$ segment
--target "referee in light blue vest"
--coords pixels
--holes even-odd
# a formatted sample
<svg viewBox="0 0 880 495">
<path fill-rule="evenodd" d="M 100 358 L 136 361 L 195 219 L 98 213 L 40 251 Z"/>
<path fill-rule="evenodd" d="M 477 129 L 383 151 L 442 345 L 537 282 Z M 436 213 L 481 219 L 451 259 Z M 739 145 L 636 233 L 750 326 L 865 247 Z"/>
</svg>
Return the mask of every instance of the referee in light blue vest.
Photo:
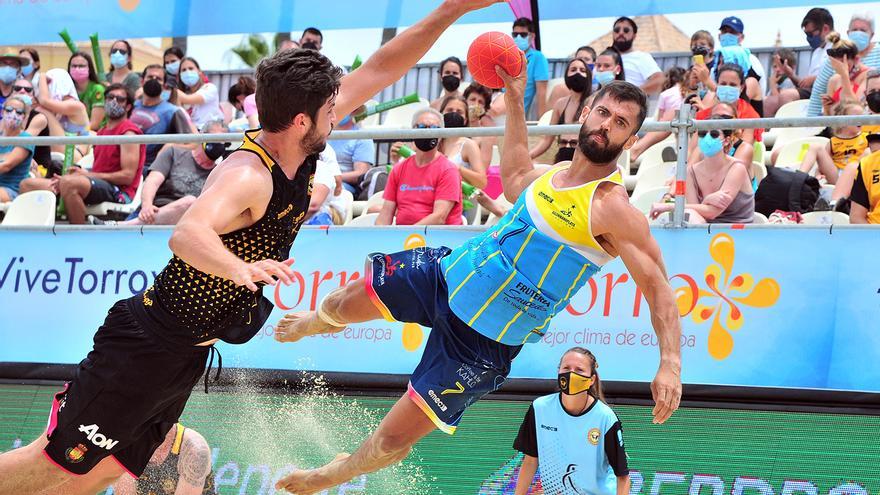
<svg viewBox="0 0 880 495">
<path fill-rule="evenodd" d="M 524 455 L 514 495 L 527 495 L 536 471 L 540 467 L 541 485 L 545 494 L 629 495 L 630 486 L 629 473 L 620 420 L 605 402 L 597 369 L 598 365 L 596 358 L 589 350 L 575 346 L 563 354 L 559 367 L 558 382 L 560 392 L 540 397 L 534 401 L 527 412 L 513 446 Z"/>
</svg>

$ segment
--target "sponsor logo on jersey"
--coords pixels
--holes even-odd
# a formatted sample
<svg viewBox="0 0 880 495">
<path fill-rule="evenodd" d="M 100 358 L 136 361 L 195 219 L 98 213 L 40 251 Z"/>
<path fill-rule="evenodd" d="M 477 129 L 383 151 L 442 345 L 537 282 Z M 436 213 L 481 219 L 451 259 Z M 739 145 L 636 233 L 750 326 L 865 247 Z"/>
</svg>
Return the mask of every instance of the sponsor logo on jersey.
<svg viewBox="0 0 880 495">
<path fill-rule="evenodd" d="M 593 428 L 589 430 L 588 435 L 588 439 L 589 443 L 595 446 L 598 445 L 600 438 L 600 430 L 597 428 Z"/>
</svg>

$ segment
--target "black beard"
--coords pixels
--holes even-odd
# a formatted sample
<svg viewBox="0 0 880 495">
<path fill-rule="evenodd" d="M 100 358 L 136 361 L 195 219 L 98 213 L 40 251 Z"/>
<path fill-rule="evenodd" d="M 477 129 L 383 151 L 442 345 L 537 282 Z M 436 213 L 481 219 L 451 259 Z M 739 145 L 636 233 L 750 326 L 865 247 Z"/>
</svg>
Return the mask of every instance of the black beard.
<svg viewBox="0 0 880 495">
<path fill-rule="evenodd" d="M 634 40 L 615 40 L 613 43 L 613 47 L 621 53 L 626 52 L 631 49 L 633 44 Z"/>
<path fill-rule="evenodd" d="M 578 147 L 588 160 L 597 165 L 602 166 L 616 161 L 623 149 L 623 145 L 612 146 L 606 132 L 600 130 L 594 131 L 588 131 L 583 127 L 579 134 Z M 602 136 L 606 144 L 602 147 L 589 137 L 594 135 Z"/>
<path fill-rule="evenodd" d="M 302 144 L 303 149 L 307 155 L 313 155 L 324 151 L 326 147 L 326 137 L 321 137 L 314 126 L 303 139 Z"/>
</svg>

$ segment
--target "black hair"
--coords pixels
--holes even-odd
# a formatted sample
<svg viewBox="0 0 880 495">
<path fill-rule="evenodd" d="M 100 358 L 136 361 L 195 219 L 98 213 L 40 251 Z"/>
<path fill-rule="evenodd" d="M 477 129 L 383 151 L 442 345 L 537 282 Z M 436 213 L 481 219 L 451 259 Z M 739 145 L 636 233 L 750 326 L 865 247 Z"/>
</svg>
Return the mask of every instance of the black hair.
<svg viewBox="0 0 880 495">
<path fill-rule="evenodd" d="M 67 69 L 68 73 L 70 73 L 71 66 L 72 60 L 76 57 L 81 57 L 85 59 L 87 63 L 89 75 L 89 81 L 90 81 L 96 84 L 100 84 L 92 57 L 87 53 L 81 51 L 77 51 L 72 54 L 69 59 Z"/>
<path fill-rule="evenodd" d="M 185 55 L 182 49 L 176 46 L 172 46 L 164 51 L 163 56 L 163 63 L 164 65 L 164 60 L 166 56 L 170 54 L 175 56 L 181 60 L 185 57 Z"/>
<path fill-rule="evenodd" d="M 131 46 L 128 41 L 123 39 L 115 40 L 111 45 L 110 51 L 112 54 L 113 48 L 117 43 L 123 43 L 126 47 L 128 54 L 129 62 L 128 60 L 127 67 L 128 69 L 132 69 L 133 67 L 131 60 L 133 58 L 133 54 Z M 116 69 L 111 66 L 111 71 Z"/>
<path fill-rule="evenodd" d="M 730 71 L 735 72 L 738 76 L 740 80 L 740 85 L 743 85 L 745 81 L 745 74 L 743 70 L 739 65 L 731 63 L 724 63 L 717 67 L 716 72 L 716 82 L 721 79 L 719 78 L 723 72 Z"/>
<path fill-rule="evenodd" d="M 524 17 L 520 17 L 514 21 L 513 26 L 514 28 L 519 27 L 523 27 L 527 29 L 529 33 L 535 33 L 534 24 L 532 20 L 528 18 Z"/>
<path fill-rule="evenodd" d="M 578 52 L 582 51 L 586 51 L 590 53 L 595 63 L 595 59 L 597 58 L 597 54 L 596 50 L 589 46 L 586 45 L 578 47 L 575 51 L 576 56 Z"/>
<path fill-rule="evenodd" d="M 638 27 L 634 20 L 626 16 L 621 16 L 614 21 L 613 26 L 616 26 L 618 23 L 623 22 L 627 22 L 631 25 L 633 30 L 633 34 L 637 34 L 638 30 Z"/>
<path fill-rule="evenodd" d="M 689 70 L 679 67 L 675 66 L 670 68 L 666 70 L 664 83 L 662 89 L 664 91 L 679 84 L 684 81 L 687 74 Z"/>
<path fill-rule="evenodd" d="M 25 52 L 29 53 L 33 61 L 34 62 L 38 64 L 40 63 L 40 57 L 38 51 L 35 49 L 30 47 L 26 47 L 19 50 L 19 55 L 23 52 Z M 36 70 L 36 66 L 34 69 Z"/>
<path fill-rule="evenodd" d="M 634 135 L 641 127 L 647 115 L 647 97 L 641 89 L 633 84 L 625 81 L 619 81 L 615 80 L 606 85 L 602 86 L 595 94 L 592 101 L 594 106 L 603 98 L 610 98 L 618 102 L 632 102 L 637 104 L 640 109 L 633 132 Z"/>
<path fill-rule="evenodd" d="M 185 88 L 184 92 L 188 93 L 192 88 L 189 87 L 183 84 L 181 77 L 182 71 L 183 73 L 182 67 L 184 62 L 191 61 L 195 65 L 197 69 L 201 72 L 199 64 L 193 57 L 188 56 L 181 59 L 180 63 L 180 67 L 177 74 L 178 88 Z M 203 85 L 204 81 L 200 77 L 200 81 Z"/>
<path fill-rule="evenodd" d="M 464 75 L 464 70 L 462 61 L 458 57 L 454 56 L 450 56 L 445 59 L 440 63 L 438 71 L 441 75 L 444 67 L 446 64 L 451 62 L 456 64 L 459 68 L 461 74 Z"/>
<path fill-rule="evenodd" d="M 323 43 L 323 35 L 321 31 L 317 28 L 313 27 L 306 27 L 308 28 L 304 29 L 300 39 L 306 34 L 313 34 L 320 37 L 321 43 Z"/>
<path fill-rule="evenodd" d="M 621 53 L 617 49 L 612 46 L 609 46 L 598 55 L 601 56 L 610 56 L 614 59 L 616 64 L 620 67 L 620 72 L 616 75 L 615 80 L 621 81 L 625 81 L 625 71 Z"/>
<path fill-rule="evenodd" d="M 290 127 L 295 117 L 302 112 L 316 122 L 318 110 L 338 91 L 342 72 L 328 58 L 313 50 L 293 49 L 280 51 L 274 55 L 261 61 L 256 70 L 257 89 L 256 96 L 257 109 L 263 129 L 269 132 L 280 132 Z"/>
<path fill-rule="evenodd" d="M 592 71 L 586 60 L 582 58 L 574 58 L 569 60 L 564 71 L 564 77 L 567 77 L 569 69 L 573 63 L 578 62 L 582 63 L 585 67 L 586 71 L 587 86 L 581 95 L 575 115 L 576 119 L 580 117 L 581 112 L 586 104 L 586 102 L 592 93 Z"/>
<path fill-rule="evenodd" d="M 826 8 L 816 7 L 809 10 L 803 19 L 801 26 L 803 28 L 810 24 L 819 29 L 826 25 L 832 30 L 834 29 L 834 20 L 832 15 Z"/>
<path fill-rule="evenodd" d="M 256 81 L 249 76 L 241 76 L 238 81 L 238 82 L 229 87 L 227 98 L 229 103 L 234 105 L 238 103 L 238 96 L 248 96 L 256 92 Z"/>
</svg>

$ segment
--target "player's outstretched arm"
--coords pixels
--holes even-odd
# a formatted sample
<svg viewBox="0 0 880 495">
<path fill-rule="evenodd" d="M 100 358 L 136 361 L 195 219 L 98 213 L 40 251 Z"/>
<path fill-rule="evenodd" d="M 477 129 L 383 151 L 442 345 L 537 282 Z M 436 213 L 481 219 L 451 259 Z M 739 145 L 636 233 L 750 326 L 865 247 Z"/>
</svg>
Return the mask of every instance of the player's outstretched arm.
<svg viewBox="0 0 880 495">
<path fill-rule="evenodd" d="M 445 0 L 440 6 L 423 19 L 392 39 L 378 50 L 358 69 L 342 78 L 340 90 L 336 102 L 336 114 L 342 116 L 349 114 L 380 91 L 398 80 L 419 61 L 445 30 L 463 15 L 471 11 L 480 9 L 504 0 Z"/>
<path fill-rule="evenodd" d="M 597 215 L 594 211 L 593 224 L 594 232 L 601 232 L 602 237 L 612 244 L 645 297 L 650 309 L 652 325 L 658 338 L 660 350 L 660 367 L 651 386 L 652 394 L 656 404 L 653 410 L 654 423 L 660 424 L 666 421 L 679 406 L 681 395 L 681 353 L 680 348 L 681 330 L 679 313 L 664 265 L 659 247 L 651 235 L 646 217 L 628 203 L 624 192 L 618 195 L 609 193 L 602 203 Z"/>
<path fill-rule="evenodd" d="M 287 284 L 291 282 L 292 272 L 287 265 L 270 259 L 254 263 L 247 263 L 234 255 L 223 244 L 218 235 L 251 225 L 258 219 L 250 216 L 252 211 L 262 211 L 269 202 L 272 192 L 272 180 L 267 169 L 258 169 L 245 162 L 226 163 L 212 173 L 202 193 L 178 223 L 169 241 L 169 246 L 173 253 L 198 270 L 233 281 L 239 286 L 244 285 L 255 292 L 258 288 L 255 282 L 274 283 L 273 275 Z"/>
<path fill-rule="evenodd" d="M 507 113 L 505 128 L 505 138 L 502 153 L 500 167 L 503 190 L 506 198 L 509 202 L 514 203 L 525 188 L 548 169 L 545 167 L 537 168 L 533 165 L 530 155 L 524 103 L 524 95 L 527 77 L 527 62 L 523 53 L 522 68 L 520 74 L 514 75 L 509 74 L 503 69 L 496 65 L 496 73 L 503 79 L 506 91 L 504 96 Z"/>
</svg>

